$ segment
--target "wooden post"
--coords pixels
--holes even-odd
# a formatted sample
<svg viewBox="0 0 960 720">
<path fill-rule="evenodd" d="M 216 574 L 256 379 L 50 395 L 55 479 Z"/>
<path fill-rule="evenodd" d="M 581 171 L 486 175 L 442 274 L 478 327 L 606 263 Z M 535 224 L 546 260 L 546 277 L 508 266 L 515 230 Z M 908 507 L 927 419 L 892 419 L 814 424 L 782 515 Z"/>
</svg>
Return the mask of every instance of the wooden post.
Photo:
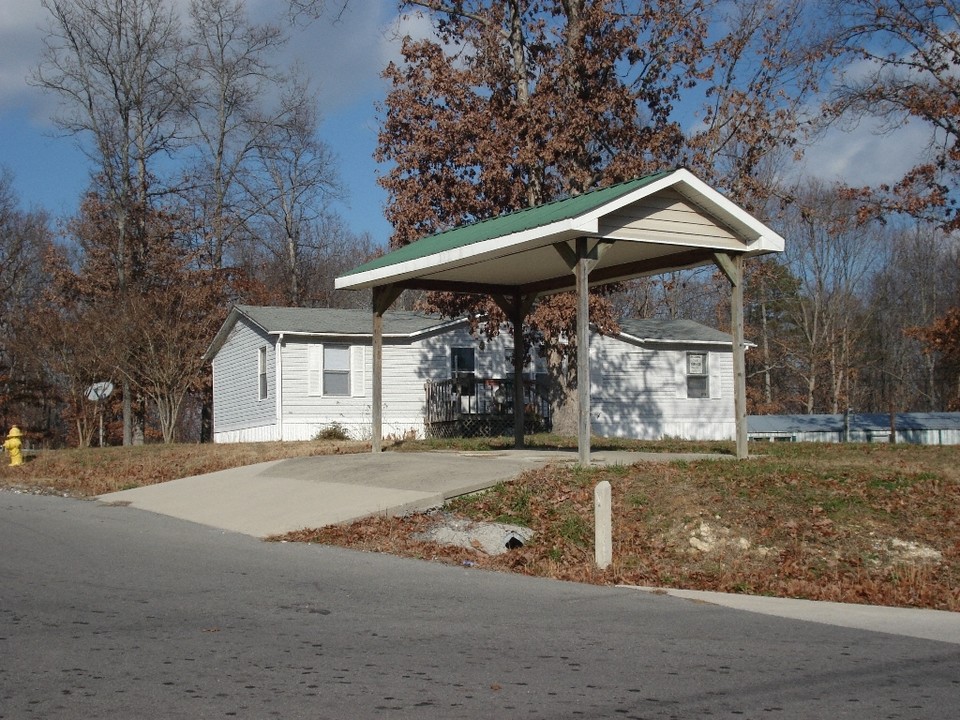
<svg viewBox="0 0 960 720">
<path fill-rule="evenodd" d="M 523 338 L 522 325 L 536 298 L 536 294 L 524 295 L 519 290 L 511 296 L 492 294 L 492 298 L 501 310 L 509 317 L 513 327 L 514 360 L 513 365 L 513 396 L 514 418 L 514 448 L 521 449 L 524 445 L 525 426 L 523 384 Z"/>
<path fill-rule="evenodd" d="M 372 370 L 373 374 L 372 383 L 371 433 L 372 453 L 379 453 L 382 449 L 382 325 L 382 313 L 376 311 L 376 298 L 374 302 L 372 349 Z M 375 298 L 378 291 L 374 290 Z"/>
<path fill-rule="evenodd" d="M 522 325 L 525 314 L 523 306 L 523 298 L 518 292 L 513 298 L 511 320 L 513 327 L 513 335 L 514 357 L 513 367 L 514 383 L 513 387 L 514 427 L 514 448 L 519 449 L 524 447 L 525 425 L 525 416 L 523 378 L 523 332 Z"/>
<path fill-rule="evenodd" d="M 591 434 L 590 415 L 589 329 L 589 273 L 609 247 L 613 245 L 612 241 L 597 240 L 591 249 L 588 238 L 582 237 L 576 240 L 576 250 L 572 252 L 566 243 L 558 243 L 553 246 L 574 273 L 576 280 L 577 306 L 577 377 L 578 399 L 578 436 L 579 462 L 583 465 L 590 465 L 590 438 Z"/>
<path fill-rule="evenodd" d="M 743 255 L 714 254 L 715 262 L 726 275 L 731 284 L 731 329 L 733 345 L 734 397 L 736 428 L 736 454 L 738 459 L 748 458 L 748 432 L 746 418 L 745 362 L 745 348 L 743 308 Z"/>
<path fill-rule="evenodd" d="M 577 309 L 576 315 L 577 327 L 577 383 L 578 405 L 578 441 L 579 461 L 582 466 L 588 466 L 590 462 L 590 443 L 591 437 L 590 414 L 589 332 L 589 275 L 590 265 L 588 255 L 587 238 L 578 238 L 576 243 L 577 264 L 575 270 L 576 277 Z"/>
<path fill-rule="evenodd" d="M 372 384 L 371 435 L 372 453 L 378 453 L 382 451 L 382 423 L 383 401 L 382 391 L 383 349 L 383 315 L 400 294 L 400 290 L 391 285 L 373 288 L 372 349 L 372 369 L 373 373 Z"/>
<path fill-rule="evenodd" d="M 732 287 L 731 310 L 731 321 L 733 333 L 733 358 L 735 387 L 736 441 L 737 455 L 738 459 L 748 458 L 748 431 L 746 417 L 745 360 L 744 318 L 743 261 L 743 255 L 736 255 L 734 260 L 737 276 L 737 283 Z"/>
</svg>

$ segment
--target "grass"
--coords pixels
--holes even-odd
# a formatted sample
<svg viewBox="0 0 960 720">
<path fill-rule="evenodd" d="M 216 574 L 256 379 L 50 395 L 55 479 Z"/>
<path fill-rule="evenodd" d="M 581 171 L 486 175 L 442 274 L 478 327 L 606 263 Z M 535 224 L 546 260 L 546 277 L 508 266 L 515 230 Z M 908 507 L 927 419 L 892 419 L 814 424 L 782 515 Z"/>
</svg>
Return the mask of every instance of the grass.
<svg viewBox="0 0 960 720">
<path fill-rule="evenodd" d="M 960 448 L 889 445 L 765 444 L 751 445 L 751 459 L 740 463 L 726 459 L 585 468 L 557 464 L 527 473 L 490 491 L 452 501 L 443 510 L 445 516 L 520 524 L 532 528 L 536 535 L 522 547 L 499 556 L 424 542 L 413 537 L 442 518 L 437 512 L 399 518 L 373 517 L 349 525 L 299 531 L 284 539 L 329 544 L 539 576 L 604 584 L 653 585 L 960 611 Z M 83 497 L 271 459 L 368 450 L 369 445 L 339 441 L 314 441 L 302 443 L 155 446 L 41 452 L 21 468 L 0 467 L 0 486 Z M 593 562 L 593 487 L 607 479 L 613 490 L 614 564 L 600 572 Z M 650 443 L 599 440 L 595 446 L 626 450 L 733 453 L 731 443 Z M 399 441 L 389 449 L 398 452 L 461 449 L 479 451 L 512 446 L 509 438 L 460 441 Z M 543 435 L 529 439 L 534 447 L 572 447 L 570 439 Z"/>
<path fill-rule="evenodd" d="M 260 462 L 295 457 L 369 451 L 370 444 L 351 441 L 316 440 L 307 442 L 287 442 L 224 444 L 183 444 L 71 449 L 38 452 L 28 456 L 23 466 L 11 467 L 4 462 L 0 467 L 0 486 L 37 493 L 87 497 Z"/>
<path fill-rule="evenodd" d="M 593 583 L 661 586 L 960 611 L 960 448 L 880 445 L 757 444 L 749 461 L 707 460 L 590 469 L 557 465 L 531 472 L 484 493 L 448 502 L 443 514 L 480 521 L 514 522 L 533 528 L 536 536 L 522 548 L 494 557 L 469 549 L 432 545 L 412 538 L 440 519 L 430 513 L 398 518 L 372 518 L 346 526 L 299 531 L 285 539 L 334 544 L 486 568 Z M 613 490 L 614 564 L 600 572 L 593 562 L 593 487 L 607 479 Z M 718 447 L 673 443 L 628 445 L 624 449 L 703 451 Z"/>
</svg>

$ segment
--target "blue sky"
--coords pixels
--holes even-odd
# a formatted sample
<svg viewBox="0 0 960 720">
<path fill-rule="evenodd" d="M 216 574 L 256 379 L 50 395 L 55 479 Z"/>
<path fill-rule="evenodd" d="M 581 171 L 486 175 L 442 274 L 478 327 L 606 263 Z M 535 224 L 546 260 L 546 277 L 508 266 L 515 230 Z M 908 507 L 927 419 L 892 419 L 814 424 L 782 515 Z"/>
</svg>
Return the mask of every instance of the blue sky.
<svg viewBox="0 0 960 720">
<path fill-rule="evenodd" d="M 428 23 L 420 17 L 398 18 L 394 0 L 366 0 L 351 3 L 338 23 L 320 21 L 291 29 L 292 37 L 281 62 L 299 61 L 309 72 L 319 92 L 323 122 L 320 133 L 339 158 L 339 168 L 347 198 L 339 210 L 355 233 L 369 232 L 376 243 L 386 244 L 391 228 L 382 216 L 385 194 L 376 183 L 378 167 L 373 159 L 378 125 L 375 103 L 384 97 L 386 88 L 379 75 L 386 63 L 399 57 L 398 32 L 422 36 L 429 33 Z M 0 0 L 0 165 L 14 172 L 15 188 L 25 207 L 43 207 L 57 218 L 72 214 L 88 181 L 89 165 L 71 137 L 58 137 L 50 118 L 56 109 L 56 99 L 27 84 L 26 78 L 39 61 L 46 12 L 37 0 Z M 805 161 L 791 172 L 815 174 L 829 181 L 838 179 L 859 185 L 893 180 L 914 162 L 924 140 L 918 128 L 906 128 L 893 137 L 877 135 L 866 121 L 853 127 L 830 130 L 808 150 Z M 279 0 L 247 0 L 252 16 L 264 19 L 283 5 Z M 183 5 L 187 0 L 170 0 Z"/>
<path fill-rule="evenodd" d="M 304 65 L 319 93 L 323 122 L 320 134 L 338 156 L 340 175 L 347 193 L 344 203 L 338 208 L 354 232 L 369 232 L 376 242 L 386 243 L 391 228 L 382 216 L 386 194 L 376 185 L 377 165 L 372 158 L 377 136 L 376 101 L 385 95 L 385 85 L 378 75 L 389 60 L 399 57 L 397 30 L 418 34 L 428 26 L 415 18 L 399 21 L 395 3 L 367 0 L 353 3 L 338 22 L 319 21 L 289 29 L 292 36 L 279 61 L 286 64 L 295 60 Z M 39 61 L 46 13 L 38 0 L 1 0 L 0 5 L 0 164 L 13 172 L 15 188 L 25 208 L 44 208 L 57 218 L 72 214 L 89 182 L 89 165 L 73 138 L 59 136 L 50 118 L 57 109 L 56 98 L 28 85 L 26 78 Z M 247 0 L 252 17 L 265 19 L 282 7 L 278 0 Z M 184 6 L 187 0 L 174 0 Z"/>
</svg>

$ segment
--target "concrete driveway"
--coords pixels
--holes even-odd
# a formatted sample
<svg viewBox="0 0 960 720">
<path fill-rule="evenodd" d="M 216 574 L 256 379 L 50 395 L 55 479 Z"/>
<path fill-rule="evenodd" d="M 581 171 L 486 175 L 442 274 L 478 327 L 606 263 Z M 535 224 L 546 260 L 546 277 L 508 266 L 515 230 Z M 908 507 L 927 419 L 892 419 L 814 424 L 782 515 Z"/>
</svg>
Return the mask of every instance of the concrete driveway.
<svg viewBox="0 0 960 720">
<path fill-rule="evenodd" d="M 527 471 L 555 463 L 576 464 L 577 452 L 538 450 L 506 450 L 502 451 L 357 454 L 311 457 L 262 463 L 104 495 L 99 498 L 100 503 L 124 505 L 205 525 L 258 537 L 346 522 L 376 514 L 398 514 L 441 506 L 446 499 L 487 488 Z M 960 614 L 940 611 L 877 607 L 671 589 L 637 588 L 646 591 L 673 595 L 700 603 L 719 605 L 752 612 L 960 644 Z M 592 453 L 593 464 L 626 464 L 711 458 L 723 459 L 731 456 L 600 451 Z"/>
<path fill-rule="evenodd" d="M 541 450 L 505 450 L 477 452 L 372 453 L 322 456 L 268 462 L 107 494 L 98 498 L 101 502 L 125 505 L 236 532 L 261 537 L 306 528 L 342 523 L 377 514 L 394 515 L 441 506 L 447 499 L 484 489 L 514 478 L 525 471 L 556 463 L 576 463 L 577 452 Z M 591 456 L 595 464 L 629 464 L 644 460 L 677 460 L 683 456 L 645 453 L 597 452 Z"/>
</svg>

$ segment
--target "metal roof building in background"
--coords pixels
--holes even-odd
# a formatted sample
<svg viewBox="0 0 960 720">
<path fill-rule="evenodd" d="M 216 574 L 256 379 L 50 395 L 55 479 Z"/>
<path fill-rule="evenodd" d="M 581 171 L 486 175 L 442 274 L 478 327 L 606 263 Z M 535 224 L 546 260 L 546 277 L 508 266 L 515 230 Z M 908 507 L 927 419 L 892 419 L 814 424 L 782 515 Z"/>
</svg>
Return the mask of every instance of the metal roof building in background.
<svg viewBox="0 0 960 720">
<path fill-rule="evenodd" d="M 577 292 L 578 440 L 581 464 L 589 465 L 590 435 L 588 287 L 708 264 L 716 264 L 731 282 L 731 325 L 733 338 L 738 457 L 746 457 L 747 439 L 743 350 L 742 266 L 744 258 L 784 250 L 784 238 L 687 171 L 678 168 L 429 236 L 360 266 L 335 279 L 337 289 L 373 289 L 374 364 L 373 451 L 380 451 L 380 391 L 382 317 L 404 289 L 488 294 L 508 315 L 515 332 L 514 345 L 521 346 L 523 321 L 538 297 L 568 290 Z M 515 444 L 523 444 L 523 418 L 515 417 Z M 515 392 L 521 392 L 522 358 L 517 357 Z M 522 406 L 522 397 L 515 397 L 515 407 Z"/>
<path fill-rule="evenodd" d="M 790 441 L 795 442 L 889 442 L 892 426 L 897 443 L 941 445 L 960 445 L 960 413 L 936 412 L 928 413 L 864 413 L 803 415 L 751 415 L 747 419 L 750 440 Z"/>
</svg>

